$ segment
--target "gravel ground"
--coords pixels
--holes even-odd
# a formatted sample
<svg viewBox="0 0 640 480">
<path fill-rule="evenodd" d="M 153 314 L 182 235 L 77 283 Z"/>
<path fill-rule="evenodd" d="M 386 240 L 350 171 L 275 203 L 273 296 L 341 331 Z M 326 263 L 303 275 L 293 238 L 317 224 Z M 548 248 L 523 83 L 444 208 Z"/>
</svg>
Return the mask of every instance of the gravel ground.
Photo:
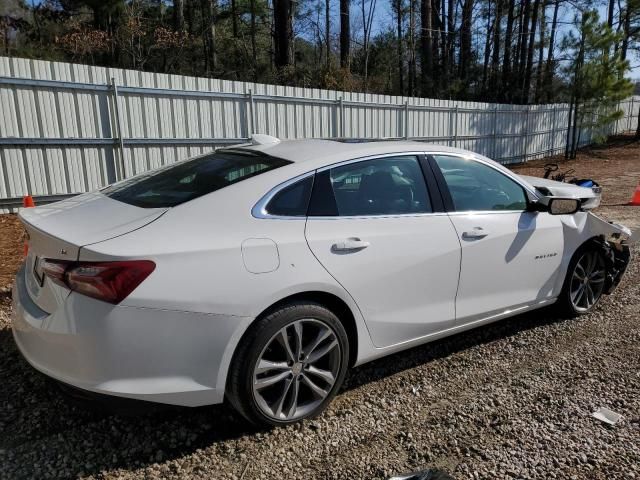
<svg viewBox="0 0 640 480">
<path fill-rule="evenodd" d="M 640 262 L 634 260 L 617 292 L 605 298 L 594 312 L 577 320 L 559 320 L 551 310 L 539 310 L 373 362 L 350 372 L 343 390 L 324 415 L 313 421 L 269 431 L 256 431 L 246 425 L 226 406 L 186 409 L 151 410 L 144 415 L 128 416 L 108 413 L 69 401 L 44 377 L 31 369 L 17 352 L 11 337 L 8 298 L 0 298 L 0 478 L 190 478 L 199 479 L 222 478 L 377 478 L 428 467 L 441 467 L 457 479 L 548 478 L 569 479 L 640 479 Z M 640 177 L 639 146 L 634 144 L 597 152 L 601 162 L 594 162 L 592 153 L 582 154 L 576 165 L 605 184 L 605 204 L 625 203 Z M 614 206 L 599 209 L 602 215 L 640 229 L 640 208 Z M 591 417 L 591 412 L 603 405 L 625 416 L 614 428 Z M 597 170 L 607 158 L 612 169 Z"/>
</svg>

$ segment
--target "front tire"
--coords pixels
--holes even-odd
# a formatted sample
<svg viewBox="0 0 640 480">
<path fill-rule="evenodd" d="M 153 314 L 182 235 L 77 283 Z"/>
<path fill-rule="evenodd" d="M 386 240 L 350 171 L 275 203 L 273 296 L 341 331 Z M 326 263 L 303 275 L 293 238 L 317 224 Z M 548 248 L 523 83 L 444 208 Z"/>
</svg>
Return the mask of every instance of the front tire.
<svg viewBox="0 0 640 480">
<path fill-rule="evenodd" d="M 232 361 L 227 388 L 227 396 L 234 408 L 253 424 L 263 426 L 285 425 L 316 416 L 322 412 L 334 397 L 342 384 L 348 364 L 349 354 L 349 344 L 345 329 L 334 313 L 319 304 L 307 302 L 295 302 L 279 309 L 258 320 L 242 339 Z"/>
<path fill-rule="evenodd" d="M 607 273 L 605 258 L 601 251 L 593 245 L 588 245 L 579 249 L 574 255 L 569 265 L 561 294 L 557 304 L 561 313 L 568 317 L 575 317 L 586 314 L 592 311 L 600 300 L 604 291 Z"/>
</svg>

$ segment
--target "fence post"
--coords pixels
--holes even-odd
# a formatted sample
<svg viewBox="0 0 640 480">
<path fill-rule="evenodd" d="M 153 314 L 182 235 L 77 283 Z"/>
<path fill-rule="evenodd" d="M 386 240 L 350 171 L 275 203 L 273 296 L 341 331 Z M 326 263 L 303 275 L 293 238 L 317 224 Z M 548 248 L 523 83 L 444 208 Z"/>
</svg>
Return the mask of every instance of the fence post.
<svg viewBox="0 0 640 480">
<path fill-rule="evenodd" d="M 340 113 L 340 136 L 341 138 L 345 138 L 345 118 L 344 101 L 342 96 L 341 95 L 339 99 Z"/>
<path fill-rule="evenodd" d="M 546 153 L 553 155 L 555 151 L 556 130 L 557 126 L 556 122 L 557 116 L 557 105 L 554 104 L 553 109 L 553 113 L 552 128 L 550 142 L 551 145 L 549 151 Z"/>
<path fill-rule="evenodd" d="M 339 138 L 339 133 L 340 129 L 339 125 L 340 111 L 340 97 L 335 100 L 334 108 L 335 106 L 334 117 L 333 132 L 332 134 L 334 138 Z"/>
<path fill-rule="evenodd" d="M 255 132 L 254 109 L 255 108 L 254 101 L 253 93 L 252 89 L 248 89 L 247 100 L 247 138 L 251 139 L 251 137 Z"/>
<path fill-rule="evenodd" d="M 405 100 L 404 107 L 404 138 L 407 139 L 409 138 L 409 108 L 408 100 Z"/>
<path fill-rule="evenodd" d="M 528 131 L 529 121 L 530 105 L 526 105 L 525 118 L 524 122 L 522 135 L 523 141 L 523 152 L 522 154 L 523 158 L 523 162 L 527 163 L 526 162 L 528 157 L 528 147 L 529 129 Z"/>
<path fill-rule="evenodd" d="M 453 128 L 454 126 L 453 146 L 457 148 L 458 128 L 458 119 L 459 107 L 460 106 L 456 105 L 454 111 L 454 123 Z"/>
<path fill-rule="evenodd" d="M 631 119 L 633 115 L 634 102 L 634 98 L 632 95 L 631 101 L 631 105 L 630 109 L 628 113 L 627 120 L 627 129 L 625 130 L 629 131 L 631 129 L 630 125 L 631 123 Z"/>
<path fill-rule="evenodd" d="M 117 85 L 113 76 L 111 79 L 111 84 L 113 95 L 113 100 L 115 117 L 115 121 L 118 138 L 117 137 L 120 153 L 118 162 L 115 161 L 117 155 L 114 155 L 114 159 L 116 174 L 116 180 L 119 181 L 125 179 L 125 154 L 123 136 L 119 106 L 119 99 Z"/>
<path fill-rule="evenodd" d="M 498 109 L 498 105 L 496 104 L 494 105 L 493 114 L 493 127 L 492 136 L 493 140 L 492 151 L 492 156 L 494 160 L 497 158 L 497 129 Z"/>
</svg>

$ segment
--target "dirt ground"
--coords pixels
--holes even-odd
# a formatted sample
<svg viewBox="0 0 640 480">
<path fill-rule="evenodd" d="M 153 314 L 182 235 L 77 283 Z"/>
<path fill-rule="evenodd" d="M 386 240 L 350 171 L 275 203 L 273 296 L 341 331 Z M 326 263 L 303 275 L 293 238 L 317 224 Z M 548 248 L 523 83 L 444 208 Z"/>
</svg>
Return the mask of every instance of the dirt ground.
<svg viewBox="0 0 640 480">
<path fill-rule="evenodd" d="M 24 257 L 23 251 L 23 234 L 24 232 L 20 223 L 15 215 L 0 215 L 0 295 L 12 282 L 17 268 Z"/>
<path fill-rule="evenodd" d="M 378 360 L 351 371 L 339 396 L 319 419 L 269 431 L 252 430 L 226 405 L 193 409 L 174 408 L 133 416 L 114 414 L 69 400 L 24 361 L 16 350 L 10 330 L 9 293 L 1 289 L 9 284 L 22 257 L 21 229 L 14 216 L 0 216 L 0 295 L 5 295 L 0 307 L 0 478 L 99 478 L 103 479 L 210 478 L 256 479 L 295 478 L 374 479 L 431 467 L 441 468 L 459 479 L 640 479 L 640 276 L 639 247 L 620 287 L 587 316 L 565 321 L 549 309 L 539 310 Z M 561 169 L 575 168 L 577 176 L 595 178 L 604 188 L 603 205 L 597 212 L 609 219 L 640 229 L 640 207 L 625 207 L 640 179 L 640 144 L 622 138 L 610 146 L 582 151 L 576 160 L 561 164 Z M 623 421 L 611 428 L 591 417 L 591 412 L 602 405 L 623 414 Z M 542 166 L 553 158 L 513 167 L 519 174 L 542 175 Z"/>
</svg>

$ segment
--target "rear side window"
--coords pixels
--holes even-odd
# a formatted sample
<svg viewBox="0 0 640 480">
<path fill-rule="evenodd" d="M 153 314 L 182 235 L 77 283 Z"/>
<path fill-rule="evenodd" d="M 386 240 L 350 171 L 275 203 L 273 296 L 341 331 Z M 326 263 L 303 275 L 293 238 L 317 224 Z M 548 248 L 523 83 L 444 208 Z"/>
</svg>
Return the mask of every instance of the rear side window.
<svg viewBox="0 0 640 480">
<path fill-rule="evenodd" d="M 220 151 L 168 166 L 164 168 L 140 175 L 103 189 L 102 193 L 111 198 L 132 205 L 144 208 L 163 208 L 176 206 L 246 179 L 288 164 L 288 161 L 260 153 L 236 150 L 237 151 Z"/>
<path fill-rule="evenodd" d="M 397 156 L 363 161 L 340 166 L 321 173 L 316 176 L 309 213 L 310 216 L 349 216 L 394 215 L 428 213 L 433 212 L 424 177 L 416 156 Z"/>
<path fill-rule="evenodd" d="M 284 188 L 277 193 L 267 205 L 266 210 L 268 214 L 278 216 L 296 216 L 305 217 L 307 214 L 307 210 L 313 184 L 313 176 L 310 176 Z"/>
</svg>

